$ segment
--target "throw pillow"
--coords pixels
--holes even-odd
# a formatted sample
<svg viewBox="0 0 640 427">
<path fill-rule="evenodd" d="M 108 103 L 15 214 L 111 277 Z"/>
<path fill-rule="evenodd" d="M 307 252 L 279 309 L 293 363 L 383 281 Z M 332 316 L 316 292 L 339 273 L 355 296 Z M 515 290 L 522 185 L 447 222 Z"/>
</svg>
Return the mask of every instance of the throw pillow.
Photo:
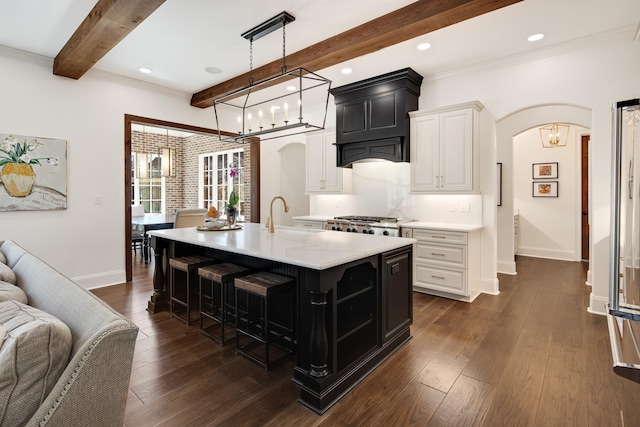
<svg viewBox="0 0 640 427">
<path fill-rule="evenodd" d="M 17 281 L 16 275 L 10 267 L 4 264 L 0 263 L 0 280 L 3 281 L 10 283 L 15 285 Z"/>
<path fill-rule="evenodd" d="M 22 289 L 17 286 L 4 281 L 0 281 L 0 302 L 15 300 L 20 302 L 24 304 L 28 304 L 28 300 L 26 295 Z"/>
<path fill-rule="evenodd" d="M 62 321 L 47 313 L 16 301 L 0 302 L 0 323 L 7 332 L 4 342 L 0 350 L 0 419 L 0 425 L 25 425 L 52 389 L 67 365 L 71 348 L 72 338 L 70 330 Z"/>
<path fill-rule="evenodd" d="M 2 251 L 0 251 L 0 264 L 7 264 L 7 260 L 6 257 Z"/>
</svg>

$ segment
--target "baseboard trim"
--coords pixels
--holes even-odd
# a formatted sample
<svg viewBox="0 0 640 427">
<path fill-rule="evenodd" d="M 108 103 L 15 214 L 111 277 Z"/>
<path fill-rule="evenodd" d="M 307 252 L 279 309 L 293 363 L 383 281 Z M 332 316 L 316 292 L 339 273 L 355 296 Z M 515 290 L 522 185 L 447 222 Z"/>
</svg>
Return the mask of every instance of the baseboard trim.
<svg viewBox="0 0 640 427">
<path fill-rule="evenodd" d="M 511 275 L 515 275 L 517 274 L 516 269 L 516 265 L 515 261 L 498 261 L 497 265 L 497 269 L 498 273 L 506 274 Z"/>
<path fill-rule="evenodd" d="M 113 271 L 84 276 L 73 277 L 72 280 L 82 287 L 88 290 L 103 287 L 124 283 L 126 282 L 126 275 L 124 270 L 120 270 L 116 271 Z"/>
</svg>

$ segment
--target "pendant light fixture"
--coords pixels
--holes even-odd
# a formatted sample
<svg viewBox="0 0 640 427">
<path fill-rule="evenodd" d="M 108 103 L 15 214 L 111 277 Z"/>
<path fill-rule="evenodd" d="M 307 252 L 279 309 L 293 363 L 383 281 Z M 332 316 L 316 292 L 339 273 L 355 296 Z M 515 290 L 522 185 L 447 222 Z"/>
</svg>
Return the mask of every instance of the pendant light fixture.
<svg viewBox="0 0 640 427">
<path fill-rule="evenodd" d="M 248 86 L 226 94 L 214 99 L 213 103 L 219 138 L 226 142 L 249 143 L 255 141 L 255 137 L 265 140 L 303 133 L 324 128 L 326 121 L 331 81 L 302 67 L 289 71 L 286 65 L 286 25 L 296 19 L 287 12 L 283 12 L 242 34 L 244 38 L 250 41 L 250 69 Z M 281 74 L 257 82 L 253 82 L 253 42 L 281 27 L 283 51 Z M 237 124 L 236 134 L 232 136 L 221 135 L 219 113 L 227 112 L 232 110 Z M 313 121 L 308 111 L 310 106 L 324 106 L 324 112 L 316 111 L 315 117 L 322 117 Z M 222 105 L 234 108 L 228 109 L 220 108 Z"/>
<path fill-rule="evenodd" d="M 158 154 L 160 158 L 160 162 L 161 176 L 166 177 L 175 177 L 175 169 L 174 164 L 176 160 L 176 151 L 174 148 L 170 148 L 169 143 L 169 129 L 166 129 L 166 146 L 159 149 Z"/>
<path fill-rule="evenodd" d="M 564 124 L 554 123 L 549 125 L 545 126 L 539 128 L 542 144 L 544 148 L 552 148 L 565 147 L 567 143 L 568 135 L 570 126 Z"/>
</svg>

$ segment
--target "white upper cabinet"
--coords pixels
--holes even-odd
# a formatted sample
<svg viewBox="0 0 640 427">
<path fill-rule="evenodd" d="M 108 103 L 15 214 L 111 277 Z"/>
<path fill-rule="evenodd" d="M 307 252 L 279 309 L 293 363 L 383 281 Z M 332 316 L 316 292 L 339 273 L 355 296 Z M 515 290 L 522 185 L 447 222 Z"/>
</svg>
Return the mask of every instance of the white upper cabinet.
<svg viewBox="0 0 640 427">
<path fill-rule="evenodd" d="M 484 107 L 478 102 L 474 102 L 442 108 L 410 112 L 411 122 L 411 192 L 452 192 L 456 193 L 477 191 L 478 185 L 478 155 L 477 151 L 479 132 L 479 113 Z"/>
<path fill-rule="evenodd" d="M 337 158 L 337 152 L 335 144 L 336 137 L 334 131 L 320 131 L 307 134 L 306 139 L 306 193 L 338 193 L 350 191 L 350 179 L 351 169 L 347 170 L 336 166 Z"/>
</svg>

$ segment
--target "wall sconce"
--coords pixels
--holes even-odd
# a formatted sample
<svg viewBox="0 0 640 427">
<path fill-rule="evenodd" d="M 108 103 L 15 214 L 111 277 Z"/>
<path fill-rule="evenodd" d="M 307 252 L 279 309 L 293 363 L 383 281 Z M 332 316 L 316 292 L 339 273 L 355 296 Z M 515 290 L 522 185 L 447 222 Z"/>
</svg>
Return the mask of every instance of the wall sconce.
<svg viewBox="0 0 640 427">
<path fill-rule="evenodd" d="M 166 133 L 166 146 L 159 149 L 158 153 L 160 160 L 161 176 L 166 177 L 175 177 L 175 169 L 174 164 L 176 160 L 176 150 L 169 147 L 169 131 L 167 128 Z"/>
<path fill-rule="evenodd" d="M 565 147 L 567 143 L 569 130 L 569 125 L 555 123 L 545 126 L 539 128 L 542 144 L 544 148 L 552 148 Z"/>
</svg>

